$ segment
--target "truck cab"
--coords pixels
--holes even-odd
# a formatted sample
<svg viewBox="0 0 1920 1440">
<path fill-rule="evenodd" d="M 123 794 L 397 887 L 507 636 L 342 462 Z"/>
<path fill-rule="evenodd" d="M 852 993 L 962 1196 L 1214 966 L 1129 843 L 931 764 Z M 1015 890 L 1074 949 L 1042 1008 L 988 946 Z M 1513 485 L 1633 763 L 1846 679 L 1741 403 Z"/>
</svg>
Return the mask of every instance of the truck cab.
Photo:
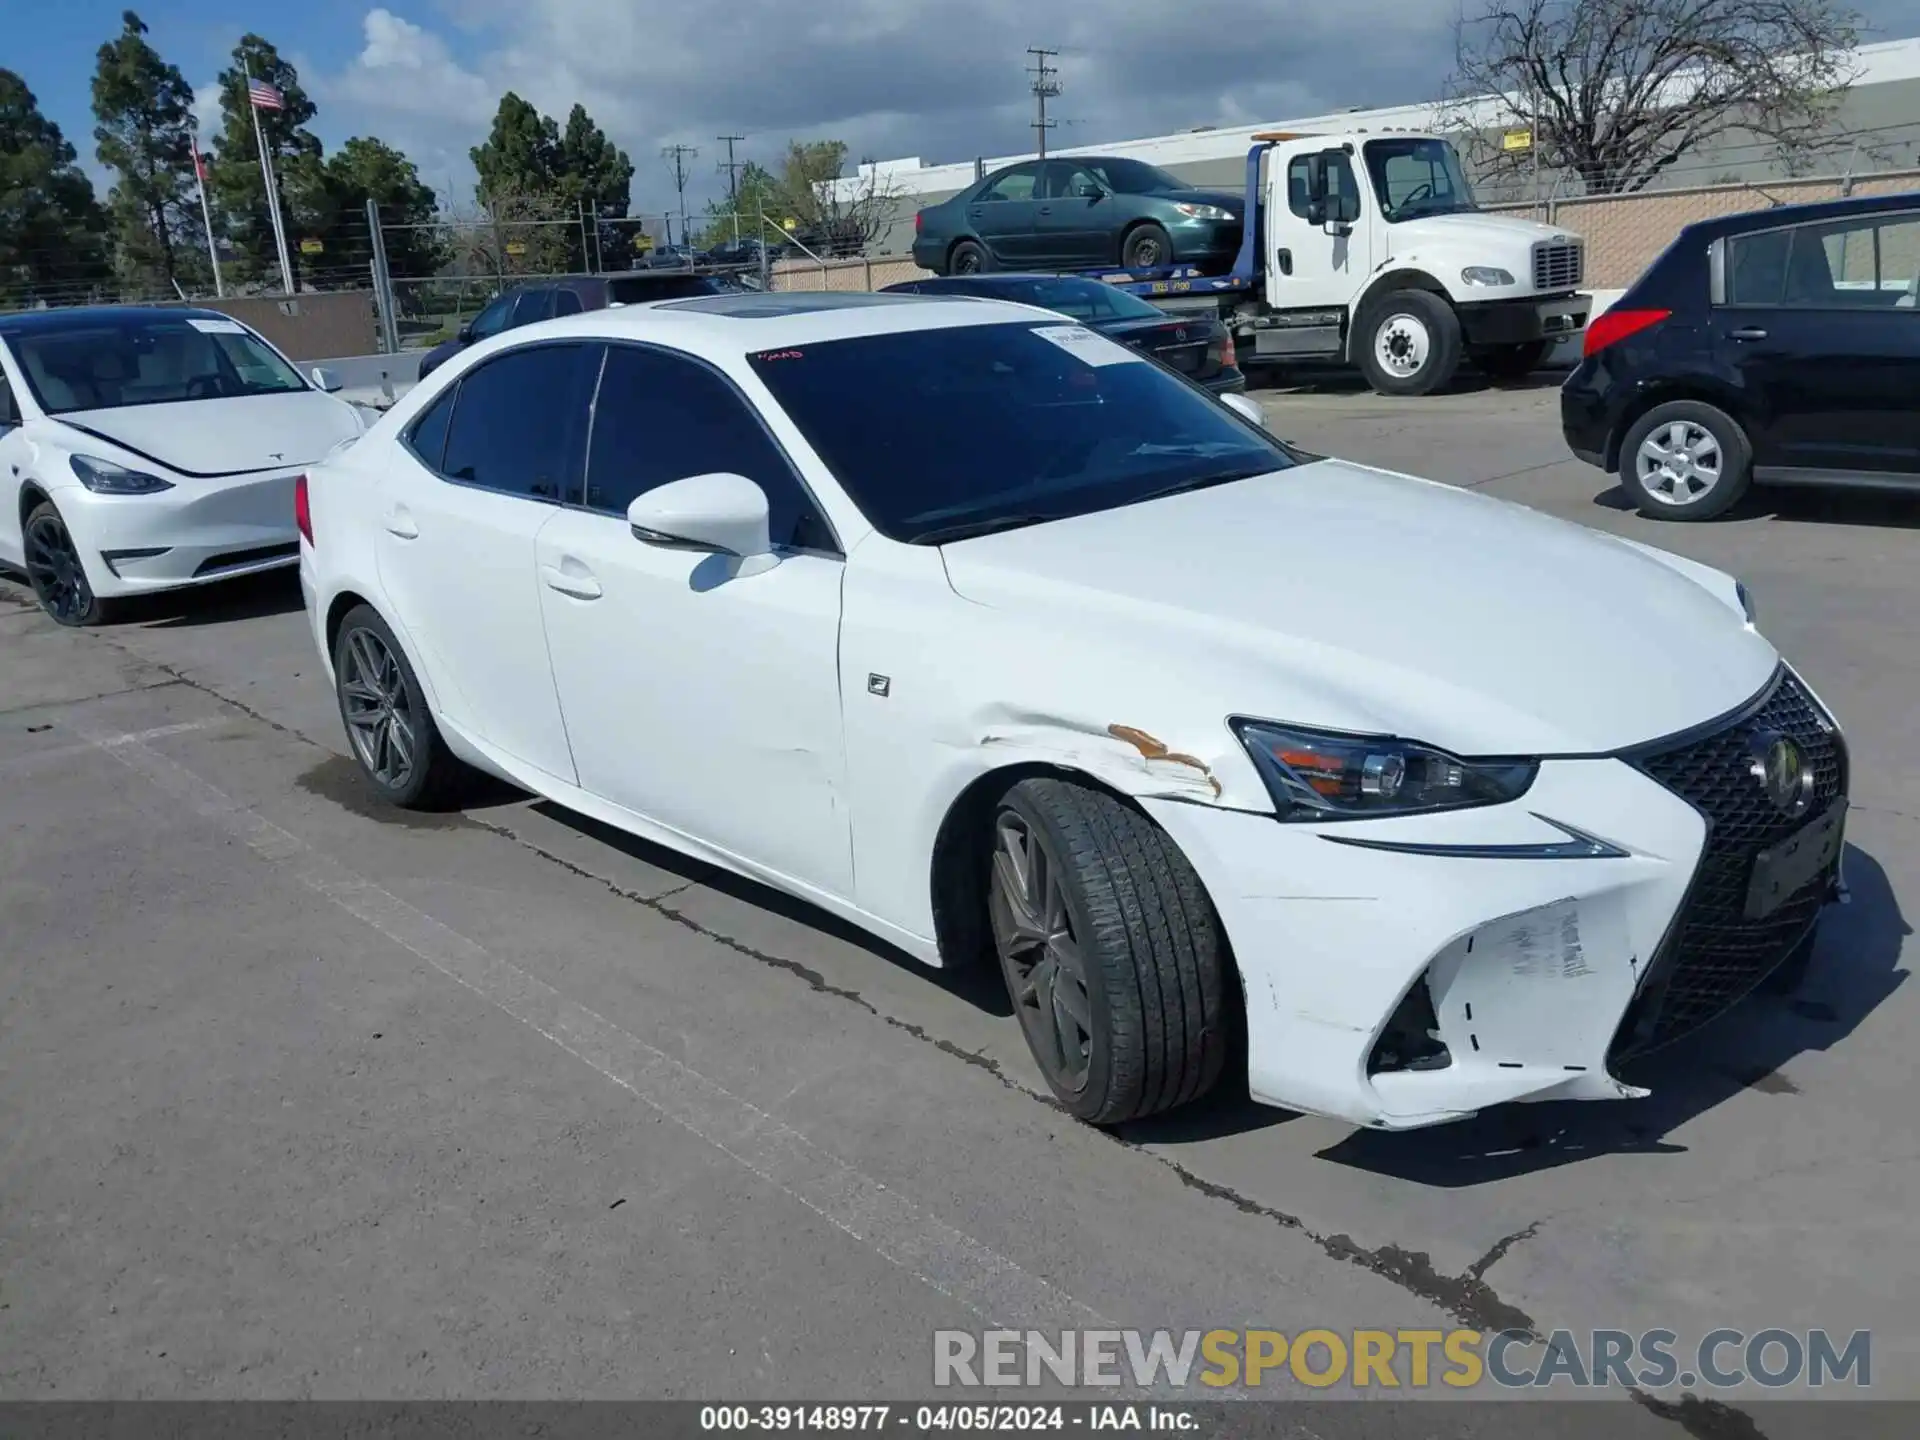
<svg viewBox="0 0 1920 1440">
<path fill-rule="evenodd" d="M 1452 142 L 1432 134 L 1387 131 L 1336 136 L 1259 135 L 1249 157 L 1249 185 L 1259 187 L 1261 223 L 1243 242 L 1243 257 L 1260 283 L 1254 300 L 1235 317 L 1255 359 L 1337 358 L 1359 366 L 1381 393 L 1423 394 L 1447 384 L 1464 357 L 1496 376 L 1524 375 L 1536 367 L 1556 341 L 1584 328 L 1592 302 L 1577 291 L 1584 279 L 1584 244 L 1576 234 L 1532 220 L 1480 211 Z"/>
</svg>

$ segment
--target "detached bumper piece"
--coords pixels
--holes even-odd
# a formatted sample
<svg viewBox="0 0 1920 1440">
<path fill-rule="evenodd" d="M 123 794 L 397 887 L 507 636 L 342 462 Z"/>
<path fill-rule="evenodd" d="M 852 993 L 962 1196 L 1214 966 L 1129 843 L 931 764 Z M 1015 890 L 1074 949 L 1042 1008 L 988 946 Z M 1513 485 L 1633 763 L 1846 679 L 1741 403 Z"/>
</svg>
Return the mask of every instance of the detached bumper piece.
<svg viewBox="0 0 1920 1440">
<path fill-rule="evenodd" d="M 1610 1064 L 1646 1054 L 1690 1033 L 1740 1002 L 1789 956 L 1837 890 L 1848 783 L 1848 758 L 1844 741 L 1795 675 L 1783 668 L 1768 691 L 1749 709 L 1707 733 L 1631 756 L 1633 764 L 1697 808 L 1707 819 L 1707 837 L 1695 879 L 1612 1043 Z M 1781 738 L 1792 743 L 1812 776 L 1796 806 L 1784 807 L 1772 799 L 1764 777 L 1767 752 Z"/>
</svg>

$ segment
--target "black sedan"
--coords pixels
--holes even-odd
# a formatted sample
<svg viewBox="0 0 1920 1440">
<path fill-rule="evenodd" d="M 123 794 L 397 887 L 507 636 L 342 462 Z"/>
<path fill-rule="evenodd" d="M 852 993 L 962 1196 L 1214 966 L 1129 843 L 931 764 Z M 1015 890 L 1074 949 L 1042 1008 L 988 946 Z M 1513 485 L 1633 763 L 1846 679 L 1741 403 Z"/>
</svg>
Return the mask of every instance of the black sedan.
<svg viewBox="0 0 1920 1440">
<path fill-rule="evenodd" d="M 932 295 L 967 295 L 1011 301 L 1054 311 L 1141 351 L 1216 394 L 1239 393 L 1247 388 L 1230 332 L 1215 316 L 1173 316 L 1130 294 L 1099 281 L 1077 277 L 999 273 L 914 280 L 884 287 L 883 293 L 918 293 Z"/>
<path fill-rule="evenodd" d="M 1228 270 L 1240 247 L 1245 199 L 1243 194 L 1196 189 L 1165 170 L 1128 157 L 1079 156 L 1022 163 L 992 173 L 950 199 L 917 212 L 913 255 L 918 265 L 939 275 L 964 275 L 999 269 L 1119 267 L 1140 272 L 1189 263 L 1211 270 Z"/>
<path fill-rule="evenodd" d="M 1920 490 L 1920 278 L 1920 194 L 1858 197 L 1737 214 L 1689 226 L 1617 302 L 1587 325 L 1583 361 L 1562 387 L 1563 434 L 1576 457 L 1618 475 L 1624 491 L 1644 515 L 1661 520 L 1706 521 L 1730 510 L 1753 483 Z"/>
</svg>

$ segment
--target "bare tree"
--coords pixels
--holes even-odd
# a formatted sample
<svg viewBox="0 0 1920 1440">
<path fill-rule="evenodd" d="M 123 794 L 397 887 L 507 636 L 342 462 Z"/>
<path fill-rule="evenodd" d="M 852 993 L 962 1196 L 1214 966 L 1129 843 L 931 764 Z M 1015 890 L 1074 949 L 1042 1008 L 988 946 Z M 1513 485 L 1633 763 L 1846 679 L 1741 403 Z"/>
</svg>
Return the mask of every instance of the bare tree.
<svg viewBox="0 0 1920 1440">
<path fill-rule="evenodd" d="M 793 220 L 790 232 L 805 248 L 823 257 L 859 256 L 892 226 L 899 190 L 892 178 L 870 161 L 860 163 L 851 177 L 842 177 L 847 148 L 842 141 L 790 142 L 776 185 L 777 200 L 789 213 L 774 220 L 781 225 Z"/>
<path fill-rule="evenodd" d="M 1579 178 L 1588 194 L 1640 191 L 1690 153 L 1734 133 L 1756 136 L 1791 165 L 1834 143 L 1827 127 L 1853 77 L 1849 53 L 1857 43 L 1859 16 L 1838 0 L 1469 0 L 1459 17 L 1451 119 L 1477 132 L 1482 173 L 1496 179 L 1541 162 Z M 1489 127 L 1532 130 L 1532 148 L 1514 153 L 1485 138 Z"/>
</svg>

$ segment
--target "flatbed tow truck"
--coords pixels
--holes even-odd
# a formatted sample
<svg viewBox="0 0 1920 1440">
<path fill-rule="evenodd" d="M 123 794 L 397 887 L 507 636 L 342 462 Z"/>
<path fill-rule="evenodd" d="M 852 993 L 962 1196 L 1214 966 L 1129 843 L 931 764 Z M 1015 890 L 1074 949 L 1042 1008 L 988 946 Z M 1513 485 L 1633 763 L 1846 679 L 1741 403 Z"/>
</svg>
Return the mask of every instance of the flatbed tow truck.
<svg viewBox="0 0 1920 1440">
<path fill-rule="evenodd" d="M 1246 158 L 1246 227 L 1231 272 L 1211 275 L 1190 264 L 1146 272 L 1106 268 L 1071 272 L 1104 281 L 1175 313 L 1197 309 L 1218 313 L 1234 334 L 1242 364 L 1331 363 L 1358 366 L 1377 394 L 1424 395 L 1448 386 L 1465 360 L 1496 378 L 1517 378 L 1534 371 L 1556 343 L 1585 329 L 1593 302 L 1579 291 L 1585 277 L 1585 242 L 1559 226 L 1478 210 L 1453 143 L 1433 133 L 1359 130 L 1345 134 L 1256 133 Z"/>
</svg>

